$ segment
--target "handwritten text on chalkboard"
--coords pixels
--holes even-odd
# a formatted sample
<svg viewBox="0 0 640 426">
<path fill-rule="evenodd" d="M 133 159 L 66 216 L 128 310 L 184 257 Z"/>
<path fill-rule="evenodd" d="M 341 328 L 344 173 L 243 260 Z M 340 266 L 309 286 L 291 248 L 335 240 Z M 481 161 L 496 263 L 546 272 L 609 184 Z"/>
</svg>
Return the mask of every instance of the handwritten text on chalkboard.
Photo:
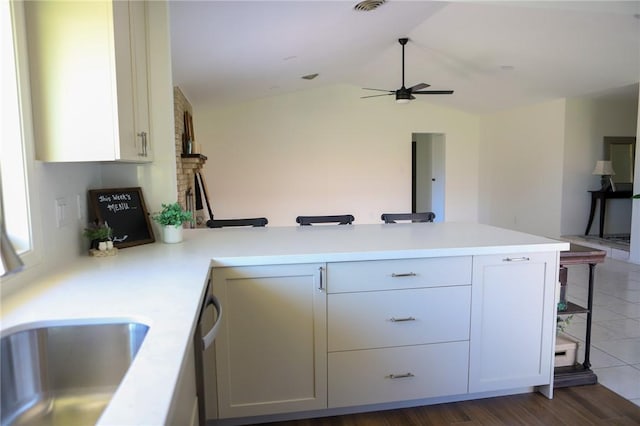
<svg viewBox="0 0 640 426">
<path fill-rule="evenodd" d="M 93 217 L 105 222 L 112 228 L 114 245 L 118 247 L 125 247 L 153 242 L 155 241 L 143 197 L 141 188 L 116 188 L 110 189 L 89 190 L 89 195 L 93 211 Z"/>
<path fill-rule="evenodd" d="M 123 194 L 100 195 L 98 201 L 101 203 L 105 203 L 108 210 L 112 212 L 116 212 L 126 210 L 134 209 L 135 207 L 131 206 L 129 202 L 133 199 L 130 194 L 122 193 Z"/>
</svg>

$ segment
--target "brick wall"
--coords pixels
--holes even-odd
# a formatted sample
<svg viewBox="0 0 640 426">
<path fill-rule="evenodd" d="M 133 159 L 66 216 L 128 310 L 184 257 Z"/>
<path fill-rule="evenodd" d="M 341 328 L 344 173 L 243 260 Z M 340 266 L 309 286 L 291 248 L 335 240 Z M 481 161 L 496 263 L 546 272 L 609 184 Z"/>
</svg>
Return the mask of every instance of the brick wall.
<svg viewBox="0 0 640 426">
<path fill-rule="evenodd" d="M 187 207 L 187 193 L 194 193 L 194 174 L 200 170 L 204 165 L 206 161 L 206 157 L 199 154 L 191 154 L 188 156 L 183 156 L 183 136 L 185 128 L 184 117 L 185 110 L 192 114 L 192 107 L 188 100 L 178 87 L 174 87 L 174 105 L 175 139 L 176 165 L 178 202 L 186 209 Z"/>
</svg>

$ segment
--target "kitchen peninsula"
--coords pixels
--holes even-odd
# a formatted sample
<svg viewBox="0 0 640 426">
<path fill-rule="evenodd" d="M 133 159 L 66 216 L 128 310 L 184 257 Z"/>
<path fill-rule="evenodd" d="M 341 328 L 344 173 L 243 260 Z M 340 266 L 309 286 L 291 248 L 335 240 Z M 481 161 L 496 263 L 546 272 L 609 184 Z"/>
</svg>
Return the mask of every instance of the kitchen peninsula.
<svg viewBox="0 0 640 426">
<path fill-rule="evenodd" d="M 216 345 L 216 373 L 218 418 L 231 423 L 254 417 L 306 412 L 315 415 L 358 407 L 384 407 L 450 401 L 537 390 L 552 396 L 555 323 L 555 298 L 559 251 L 569 249 L 569 243 L 479 224 L 463 223 L 364 225 L 186 230 L 183 244 L 156 243 L 124 249 L 114 258 L 80 258 L 73 266 L 2 299 L 2 335 L 38 324 L 133 320 L 151 327 L 125 378 L 101 418 L 99 424 L 164 424 L 175 419 L 175 391 L 184 369 L 209 275 L 225 312 Z M 406 362 L 406 366 L 394 364 L 395 360 Z M 382 365 L 389 370 L 374 371 Z"/>
</svg>

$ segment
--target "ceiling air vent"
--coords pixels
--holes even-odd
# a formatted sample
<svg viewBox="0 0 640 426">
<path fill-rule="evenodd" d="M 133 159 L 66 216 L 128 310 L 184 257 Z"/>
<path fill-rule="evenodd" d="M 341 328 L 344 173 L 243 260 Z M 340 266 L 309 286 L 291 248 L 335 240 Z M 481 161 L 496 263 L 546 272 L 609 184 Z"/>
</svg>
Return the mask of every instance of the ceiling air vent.
<svg viewBox="0 0 640 426">
<path fill-rule="evenodd" d="M 371 11 L 377 8 L 386 2 L 386 0 L 363 0 L 355 5 L 353 9 L 360 11 Z"/>
</svg>

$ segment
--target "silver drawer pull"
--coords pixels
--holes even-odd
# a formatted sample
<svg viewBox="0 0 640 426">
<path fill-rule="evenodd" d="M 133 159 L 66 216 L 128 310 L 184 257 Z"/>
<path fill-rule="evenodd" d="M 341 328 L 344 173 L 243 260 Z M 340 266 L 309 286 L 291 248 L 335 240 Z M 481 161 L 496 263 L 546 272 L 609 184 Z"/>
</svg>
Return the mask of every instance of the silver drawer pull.
<svg viewBox="0 0 640 426">
<path fill-rule="evenodd" d="M 390 320 L 392 322 L 403 322 L 412 321 L 416 321 L 416 318 L 409 316 L 410 317 L 399 318 L 391 317 Z"/>
<path fill-rule="evenodd" d="M 408 372 L 409 373 L 399 374 L 391 374 L 387 376 L 386 377 L 386 378 L 393 379 L 397 379 L 406 378 L 415 377 L 412 373 Z"/>
<path fill-rule="evenodd" d="M 141 148 L 141 152 L 137 155 L 147 157 L 148 153 L 147 152 L 147 133 L 143 131 L 143 132 L 138 133 L 137 135 L 142 138 Z"/>
<path fill-rule="evenodd" d="M 410 272 L 406 273 L 392 273 L 391 276 L 394 277 L 410 277 L 417 276 L 417 274 L 413 272 Z"/>
<path fill-rule="evenodd" d="M 518 257 L 514 258 L 506 257 L 508 258 L 504 258 L 503 261 L 510 262 L 517 262 L 524 261 L 528 261 L 531 259 L 528 257 Z"/>
</svg>

